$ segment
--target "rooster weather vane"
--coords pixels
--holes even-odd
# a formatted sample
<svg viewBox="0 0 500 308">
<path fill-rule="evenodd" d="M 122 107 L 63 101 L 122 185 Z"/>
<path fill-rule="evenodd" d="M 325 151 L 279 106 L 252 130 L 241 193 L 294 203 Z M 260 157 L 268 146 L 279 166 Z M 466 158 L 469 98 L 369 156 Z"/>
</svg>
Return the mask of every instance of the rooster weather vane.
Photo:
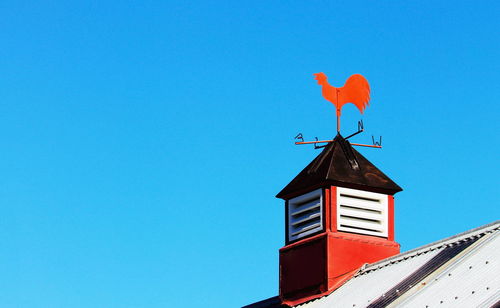
<svg viewBox="0 0 500 308">
<path fill-rule="evenodd" d="M 362 115 L 369 104 L 370 96 L 370 87 L 366 78 L 359 74 L 354 74 L 348 78 L 343 87 L 334 87 L 328 83 L 327 76 L 321 72 L 319 73 L 313 74 L 318 84 L 322 86 L 322 96 L 336 107 L 337 127 L 337 133 L 340 134 L 340 124 L 341 110 L 344 105 L 348 103 L 354 104 L 359 110 Z M 317 143 L 328 143 L 334 140 L 318 140 L 317 136 L 315 141 L 304 141 L 303 135 L 300 133 L 294 138 L 300 140 L 299 142 L 295 142 L 295 144 L 314 144 L 315 148 L 321 148 L 327 145 L 318 146 Z M 380 136 L 378 141 L 372 136 L 373 145 L 351 143 L 351 145 L 368 147 L 381 148 L 382 141 L 382 137 Z M 358 131 L 345 138 L 348 139 L 364 131 L 363 122 L 359 120 L 358 125 Z"/>
</svg>

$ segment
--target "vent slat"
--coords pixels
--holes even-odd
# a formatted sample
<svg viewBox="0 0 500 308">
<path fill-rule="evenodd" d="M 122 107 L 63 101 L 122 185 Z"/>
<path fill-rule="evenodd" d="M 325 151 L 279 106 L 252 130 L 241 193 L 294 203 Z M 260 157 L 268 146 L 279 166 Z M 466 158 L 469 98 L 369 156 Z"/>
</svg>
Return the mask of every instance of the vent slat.
<svg viewBox="0 0 500 308">
<path fill-rule="evenodd" d="M 378 202 L 368 201 L 363 200 L 359 199 L 354 199 L 341 197 L 339 201 L 339 204 L 349 206 L 361 208 L 365 208 L 369 209 L 380 210 L 382 209 L 382 204 Z"/>
<path fill-rule="evenodd" d="M 349 216 L 362 218 L 366 219 L 377 220 L 381 220 L 381 212 L 376 213 L 376 212 L 369 211 L 361 209 L 357 209 L 343 208 L 341 207 L 339 210 L 341 216 Z"/>
<path fill-rule="evenodd" d="M 343 225 L 347 225 L 353 227 L 363 228 L 381 231 L 383 227 L 380 221 L 375 221 L 367 220 L 355 217 L 341 216 L 341 220 Z"/>
<path fill-rule="evenodd" d="M 379 198 L 378 196 L 374 196 L 375 193 L 370 192 L 361 190 L 351 189 L 345 188 L 341 188 L 342 190 L 343 191 L 338 194 L 342 197 L 352 198 L 357 199 L 362 199 L 371 200 L 376 202 Z"/>
<path fill-rule="evenodd" d="M 295 221 L 294 222 L 293 219 L 291 224 L 294 226 L 296 226 L 305 222 L 311 220 L 315 218 L 320 217 L 320 212 L 309 215 L 306 217 L 302 219 Z"/>
<path fill-rule="evenodd" d="M 296 216 L 304 212 L 320 207 L 320 204 L 317 199 L 312 201 L 298 207 L 297 208 L 297 209 L 293 211 L 294 212 L 290 214 L 293 216 Z"/>
<path fill-rule="evenodd" d="M 342 226 L 342 231 L 356 233 L 360 234 L 359 233 L 367 235 L 382 236 L 381 232 L 364 229 L 348 227 L 349 226 Z"/>
<path fill-rule="evenodd" d="M 319 222 L 315 223 L 307 227 L 303 228 L 302 228 L 298 231 L 295 232 L 291 234 L 293 236 L 303 233 L 307 231 L 321 226 L 321 224 L 322 223 Z"/>
</svg>

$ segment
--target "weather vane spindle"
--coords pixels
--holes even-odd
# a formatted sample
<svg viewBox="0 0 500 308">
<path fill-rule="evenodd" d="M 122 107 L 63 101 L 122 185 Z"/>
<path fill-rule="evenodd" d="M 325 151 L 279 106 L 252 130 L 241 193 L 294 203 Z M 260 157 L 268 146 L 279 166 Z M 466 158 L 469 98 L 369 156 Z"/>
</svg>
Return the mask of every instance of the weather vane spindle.
<svg viewBox="0 0 500 308">
<path fill-rule="evenodd" d="M 355 74 L 349 77 L 343 87 L 336 88 L 330 85 L 327 80 L 327 76 L 321 72 L 319 73 L 313 74 L 318 82 L 318 84 L 322 86 L 322 94 L 324 98 L 334 104 L 336 109 L 337 123 L 337 132 L 340 132 L 340 124 L 341 110 L 343 106 L 348 103 L 353 103 L 363 115 L 364 110 L 369 103 L 370 97 L 370 87 L 367 80 L 361 74 Z"/>
</svg>

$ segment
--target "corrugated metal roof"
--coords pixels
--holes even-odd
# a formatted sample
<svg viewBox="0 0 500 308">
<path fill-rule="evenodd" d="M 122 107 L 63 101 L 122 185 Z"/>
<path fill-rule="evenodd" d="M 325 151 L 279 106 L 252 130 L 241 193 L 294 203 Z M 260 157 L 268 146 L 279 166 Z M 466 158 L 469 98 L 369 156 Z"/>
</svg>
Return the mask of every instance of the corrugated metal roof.
<svg viewBox="0 0 500 308">
<path fill-rule="evenodd" d="M 379 308 L 386 307 L 393 302 L 397 300 L 408 291 L 420 283 L 425 278 L 433 273 L 447 262 L 448 262 L 475 242 L 478 238 L 475 238 L 445 247 L 440 252 L 410 275 L 401 281 L 383 294 L 368 306 L 368 308 Z"/>
<path fill-rule="evenodd" d="M 428 308 L 435 307 L 491 307 L 500 300 L 500 266 L 498 260 L 498 254 L 500 250 L 500 238 L 498 234 L 500 222 L 497 222 L 412 250 L 367 266 L 361 269 L 358 274 L 337 290 L 327 296 L 296 306 L 302 308 L 355 307 L 416 307 Z M 391 300 L 385 300 L 386 296 Z"/>
<path fill-rule="evenodd" d="M 471 247 L 470 251 L 461 256 L 458 256 L 454 262 L 435 275 L 424 280 L 425 287 L 416 289 L 401 298 L 394 307 L 490 307 L 500 300 L 500 265 L 497 255 L 500 250 L 500 238 L 496 232 L 481 239 L 476 247 Z"/>
</svg>

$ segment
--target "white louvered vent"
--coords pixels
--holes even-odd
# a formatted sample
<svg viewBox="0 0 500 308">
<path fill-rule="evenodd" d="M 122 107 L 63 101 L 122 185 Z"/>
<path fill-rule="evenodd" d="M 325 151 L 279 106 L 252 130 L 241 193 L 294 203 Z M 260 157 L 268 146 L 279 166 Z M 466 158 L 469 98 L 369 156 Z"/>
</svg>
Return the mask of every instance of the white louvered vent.
<svg viewBox="0 0 500 308">
<path fill-rule="evenodd" d="M 288 201 L 288 237 L 289 241 L 299 239 L 323 229 L 322 208 L 323 210 L 322 199 L 322 190 L 319 189 L 292 199 Z"/>
<path fill-rule="evenodd" d="M 375 193 L 359 190 L 337 187 L 337 230 L 342 231 L 384 237 L 388 237 L 388 196 L 383 194 Z"/>
</svg>

